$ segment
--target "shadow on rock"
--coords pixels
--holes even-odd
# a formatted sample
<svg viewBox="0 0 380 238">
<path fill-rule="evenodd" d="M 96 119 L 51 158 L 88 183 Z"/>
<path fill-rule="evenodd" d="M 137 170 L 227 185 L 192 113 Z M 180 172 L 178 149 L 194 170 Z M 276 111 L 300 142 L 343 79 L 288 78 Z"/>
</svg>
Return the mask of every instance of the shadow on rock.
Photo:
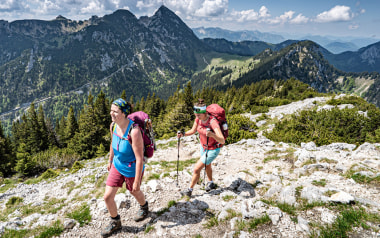
<svg viewBox="0 0 380 238">
<path fill-rule="evenodd" d="M 205 209 L 209 208 L 208 203 L 194 199 L 193 201 L 183 202 L 179 202 L 172 206 L 168 209 L 166 208 L 163 214 L 159 215 L 162 211 L 152 214 L 152 217 L 153 223 L 161 223 L 162 228 L 170 228 L 181 225 L 192 224 L 200 223 L 206 215 Z M 156 220 L 153 218 L 154 216 L 157 216 Z"/>
</svg>

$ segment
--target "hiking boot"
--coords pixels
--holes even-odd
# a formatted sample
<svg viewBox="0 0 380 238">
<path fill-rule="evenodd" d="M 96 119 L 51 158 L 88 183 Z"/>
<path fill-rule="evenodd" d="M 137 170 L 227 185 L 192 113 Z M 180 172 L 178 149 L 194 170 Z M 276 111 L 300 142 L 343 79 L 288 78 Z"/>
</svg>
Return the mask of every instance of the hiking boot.
<svg viewBox="0 0 380 238">
<path fill-rule="evenodd" d="M 216 184 L 212 182 L 208 182 L 208 183 L 205 189 L 207 193 L 208 192 L 212 190 L 212 189 L 216 189 L 217 185 Z"/>
<path fill-rule="evenodd" d="M 188 189 L 181 191 L 180 190 L 180 194 L 183 196 L 186 196 L 191 197 L 192 193 L 192 189 L 191 191 L 188 187 Z"/>
<path fill-rule="evenodd" d="M 105 228 L 104 229 L 101 233 L 102 237 L 108 237 L 112 235 L 113 233 L 122 229 L 121 223 L 121 219 L 111 219 L 110 224 Z"/>
<path fill-rule="evenodd" d="M 134 218 L 134 221 L 138 222 L 144 220 L 147 216 L 149 211 L 148 202 L 146 201 L 145 205 L 141 206 L 140 204 L 140 208 L 137 214 Z"/>
</svg>

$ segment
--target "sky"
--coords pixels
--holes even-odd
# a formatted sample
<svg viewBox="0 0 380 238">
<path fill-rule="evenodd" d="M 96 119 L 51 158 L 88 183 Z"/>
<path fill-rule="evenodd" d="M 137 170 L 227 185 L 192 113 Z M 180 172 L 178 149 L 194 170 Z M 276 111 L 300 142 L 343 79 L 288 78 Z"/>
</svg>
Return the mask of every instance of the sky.
<svg viewBox="0 0 380 238">
<path fill-rule="evenodd" d="M 380 0 L 249 0 L 0 0 L 0 20 L 11 22 L 16 20 L 31 19 L 51 20 L 60 15 L 72 20 L 86 20 L 95 15 L 100 17 L 110 14 L 118 9 L 127 9 L 137 16 L 151 16 L 163 4 L 175 13 L 191 28 L 202 27 L 217 27 L 234 31 L 243 30 L 278 33 L 285 33 L 291 35 L 314 35 L 344 37 L 348 36 L 380 39 Z"/>
</svg>

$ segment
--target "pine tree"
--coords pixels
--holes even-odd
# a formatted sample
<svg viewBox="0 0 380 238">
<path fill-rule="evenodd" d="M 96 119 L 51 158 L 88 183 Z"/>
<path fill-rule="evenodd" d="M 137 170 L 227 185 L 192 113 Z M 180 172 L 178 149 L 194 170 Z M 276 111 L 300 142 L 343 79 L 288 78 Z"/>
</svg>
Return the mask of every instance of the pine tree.
<svg viewBox="0 0 380 238">
<path fill-rule="evenodd" d="M 126 102 L 127 99 L 126 92 L 127 91 L 123 90 L 121 96 L 121 98 L 125 100 Z"/>
<path fill-rule="evenodd" d="M 134 103 L 134 97 L 135 96 L 131 95 L 129 101 L 133 108 L 135 106 Z"/>
<path fill-rule="evenodd" d="M 43 151 L 49 148 L 48 133 L 46 124 L 45 119 L 44 111 L 43 110 L 42 105 L 40 105 L 38 110 L 37 121 L 38 119 L 39 133 L 41 137 L 40 142 L 39 148 L 40 146 L 40 151 Z"/>
<path fill-rule="evenodd" d="M 4 135 L 3 129 L 0 121 L 0 172 L 0 177 L 5 177 L 10 176 L 15 165 L 15 157 L 10 139 Z"/>
<path fill-rule="evenodd" d="M 26 140 L 26 145 L 27 149 L 26 150 L 31 152 L 31 154 L 34 154 L 40 151 L 41 151 L 42 139 L 41 129 L 38 120 L 37 114 L 35 110 L 34 103 L 31 103 L 30 107 L 27 112 L 27 115 L 28 119 L 26 123 L 27 127 L 28 136 Z"/>
<path fill-rule="evenodd" d="M 70 107 L 67 117 L 66 124 L 66 126 L 64 130 L 64 140 L 62 140 L 66 143 L 71 140 L 74 136 L 77 131 L 78 133 L 78 126 L 77 121 L 75 117 L 73 107 Z"/>
<path fill-rule="evenodd" d="M 193 111 L 193 104 L 194 100 L 192 87 L 191 86 L 191 82 L 189 81 L 185 89 L 184 90 L 184 99 L 185 109 L 185 113 L 188 113 L 190 116 L 191 120 L 194 120 L 195 118 Z"/>
</svg>

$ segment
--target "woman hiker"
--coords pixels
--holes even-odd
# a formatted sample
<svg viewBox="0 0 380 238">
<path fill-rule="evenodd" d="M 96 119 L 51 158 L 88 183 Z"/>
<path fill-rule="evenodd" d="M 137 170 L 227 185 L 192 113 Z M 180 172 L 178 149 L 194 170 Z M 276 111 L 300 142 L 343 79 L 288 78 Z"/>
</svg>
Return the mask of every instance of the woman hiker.
<svg viewBox="0 0 380 238">
<path fill-rule="evenodd" d="M 189 188 L 186 189 L 180 192 L 182 196 L 191 196 L 193 189 L 195 185 L 198 181 L 200 177 L 201 170 L 206 166 L 206 173 L 209 180 L 206 189 L 207 192 L 211 190 L 216 188 L 216 184 L 213 182 L 212 173 L 212 169 L 211 165 L 212 161 L 216 158 L 220 151 L 220 147 L 217 145 L 223 145 L 225 141 L 224 137 L 220 128 L 217 120 L 211 117 L 206 111 L 207 104 L 206 106 L 203 99 L 198 99 L 198 103 L 194 104 L 194 113 L 196 117 L 192 129 L 184 133 L 180 132 L 177 135 L 178 139 L 183 136 L 188 136 L 192 135 L 196 132 L 200 133 L 199 134 L 201 144 L 200 149 L 201 156 L 195 165 L 191 181 Z M 206 130 L 209 128 L 211 130 Z"/>
<path fill-rule="evenodd" d="M 132 113 L 132 109 L 131 105 L 122 99 L 117 99 L 112 104 L 110 112 L 112 122 L 110 126 L 110 130 L 112 137 L 110 148 L 109 162 L 107 167 L 109 174 L 106 183 L 104 198 L 106 205 L 111 217 L 110 220 L 110 224 L 103 230 L 101 234 L 103 237 L 107 237 L 116 231 L 121 230 L 121 220 L 117 210 L 116 204 L 114 200 L 116 194 L 119 188 L 122 187 L 125 181 L 126 187 L 135 198 L 140 205 L 140 208 L 137 215 L 134 219 L 136 222 L 144 220 L 148 214 L 148 204 L 143 193 L 140 189 L 144 170 L 143 153 L 143 139 L 140 129 L 137 127 L 131 130 L 132 146 L 129 142 L 127 138 L 130 128 L 133 123 L 127 116 Z"/>
</svg>

